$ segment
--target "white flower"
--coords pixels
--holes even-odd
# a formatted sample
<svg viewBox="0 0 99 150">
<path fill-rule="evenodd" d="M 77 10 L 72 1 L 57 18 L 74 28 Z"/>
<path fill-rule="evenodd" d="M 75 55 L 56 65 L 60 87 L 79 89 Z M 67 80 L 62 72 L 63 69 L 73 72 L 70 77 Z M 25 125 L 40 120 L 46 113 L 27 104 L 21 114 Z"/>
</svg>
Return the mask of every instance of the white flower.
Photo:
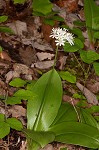
<svg viewBox="0 0 99 150">
<path fill-rule="evenodd" d="M 57 39 L 55 40 L 57 47 L 58 45 L 61 46 L 63 45 L 64 47 L 65 42 L 67 42 L 71 45 L 75 45 L 74 44 L 73 40 L 74 42 L 74 38 L 72 34 L 68 32 L 68 30 L 64 28 L 63 29 L 61 28 L 53 28 L 50 36 L 51 37 Z"/>
</svg>

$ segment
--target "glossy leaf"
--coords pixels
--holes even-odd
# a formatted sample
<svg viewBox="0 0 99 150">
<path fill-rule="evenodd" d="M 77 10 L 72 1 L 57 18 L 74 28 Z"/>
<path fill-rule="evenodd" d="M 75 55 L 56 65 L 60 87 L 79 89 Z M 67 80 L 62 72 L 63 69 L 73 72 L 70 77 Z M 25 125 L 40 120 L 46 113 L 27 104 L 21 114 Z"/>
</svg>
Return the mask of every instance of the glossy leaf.
<svg viewBox="0 0 99 150">
<path fill-rule="evenodd" d="M 23 129 L 23 125 L 22 124 L 18 119 L 14 118 L 8 118 L 6 121 L 12 129 L 17 129 L 15 130 L 21 131 Z"/>
<path fill-rule="evenodd" d="M 87 110 L 80 108 L 80 113 L 79 111 L 80 115 L 81 122 L 89 125 L 95 127 L 99 129 L 99 126 L 97 122 L 94 118 Z"/>
<path fill-rule="evenodd" d="M 45 0 L 33 0 L 33 11 L 41 13 L 45 15 L 46 15 L 52 11 L 52 5 L 53 7 L 52 3 L 48 0 L 43 1 Z"/>
<path fill-rule="evenodd" d="M 25 100 L 29 100 L 34 98 L 35 96 L 36 98 L 36 93 L 35 95 L 32 91 L 28 90 L 21 89 L 19 90 L 16 92 L 15 92 L 13 96 L 17 98 L 21 98 L 19 99 L 23 100 L 21 99 Z"/>
<path fill-rule="evenodd" d="M 10 126 L 6 123 L 4 122 L 0 122 L 0 138 L 4 138 L 5 136 L 9 134 L 10 130 Z"/>
<path fill-rule="evenodd" d="M 78 40 L 79 39 L 84 42 L 84 37 L 81 30 L 80 29 L 76 27 L 75 29 L 75 26 L 72 30 L 72 33 L 78 36 Z"/>
<path fill-rule="evenodd" d="M 26 81 L 21 79 L 22 78 L 16 78 L 12 80 L 9 84 L 10 86 L 17 87 L 23 87 L 27 82 Z"/>
<path fill-rule="evenodd" d="M 96 75 L 98 75 L 99 77 L 99 62 L 94 62 L 93 65 Z"/>
<path fill-rule="evenodd" d="M 55 141 L 62 142 L 68 144 L 73 144 L 82 146 L 90 148 L 99 148 L 99 130 L 96 128 L 82 123 L 76 122 L 65 122 L 61 123 L 50 128 L 49 131 L 50 131 L 54 132 L 56 136 Z"/>
<path fill-rule="evenodd" d="M 39 143 L 34 141 L 30 138 L 29 139 L 27 135 L 27 146 L 28 150 L 39 150 L 41 147 Z"/>
<path fill-rule="evenodd" d="M 43 147 L 49 143 L 53 142 L 55 138 L 55 137 L 54 133 L 50 132 L 38 132 L 30 130 L 25 130 L 27 129 L 23 130 L 23 131 L 26 135 L 27 137 L 32 139 L 34 141 L 38 143 L 39 143 L 40 146 Z"/>
<path fill-rule="evenodd" d="M 13 105 L 17 104 L 21 104 L 21 100 L 23 100 L 19 97 L 8 97 L 6 101 L 6 104 Z"/>
<path fill-rule="evenodd" d="M 59 110 L 57 115 L 52 125 L 51 126 L 55 125 L 53 124 L 58 124 L 64 122 L 77 121 L 78 119 L 77 114 L 74 109 L 74 108 L 71 104 L 64 102 L 66 103 L 62 103 Z"/>
<path fill-rule="evenodd" d="M 91 28 L 95 30 L 99 30 L 99 6 L 97 6 L 95 2 L 92 0 L 84 0 L 84 10 L 86 21 L 86 26 L 89 28 Z"/>
<path fill-rule="evenodd" d="M 84 46 L 83 42 L 79 39 L 78 38 L 74 38 L 74 45 L 71 46 L 69 43 L 65 43 L 64 47 L 64 51 L 67 52 L 75 52 L 83 48 Z"/>
<path fill-rule="evenodd" d="M 59 74 L 62 79 L 67 81 L 71 83 L 76 83 L 76 77 L 69 72 L 67 71 L 60 71 Z"/>
<path fill-rule="evenodd" d="M 43 75 L 36 83 L 33 88 L 33 92 L 38 96 L 33 99 L 28 101 L 27 110 L 28 128 L 29 129 L 33 129 L 37 131 L 46 131 L 50 125 L 51 125 L 55 118 L 58 112 L 59 108 L 61 104 L 62 96 L 62 85 L 61 80 L 57 72 L 53 69 Z"/>
<path fill-rule="evenodd" d="M 5 118 L 4 114 L 1 114 L 0 112 L 0 122 L 4 122 L 4 118 Z"/>
<path fill-rule="evenodd" d="M 94 61 L 99 59 L 99 54 L 91 50 L 86 51 L 84 50 L 80 50 L 80 56 L 82 60 L 86 63 L 90 64 L 90 63 L 94 62 Z"/>
</svg>

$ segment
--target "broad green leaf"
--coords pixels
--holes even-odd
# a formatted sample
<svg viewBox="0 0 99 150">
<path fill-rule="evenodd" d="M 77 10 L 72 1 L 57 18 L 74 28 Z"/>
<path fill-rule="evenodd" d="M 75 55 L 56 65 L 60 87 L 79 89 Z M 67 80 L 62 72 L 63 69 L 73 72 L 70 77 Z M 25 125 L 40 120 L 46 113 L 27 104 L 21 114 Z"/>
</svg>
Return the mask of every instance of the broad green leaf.
<svg viewBox="0 0 99 150">
<path fill-rule="evenodd" d="M 49 131 L 50 131 L 54 132 L 56 136 L 55 141 L 62 142 L 67 144 L 71 144 L 78 145 L 90 148 L 99 148 L 99 130 L 96 128 L 82 123 L 76 122 L 65 122 L 61 123 L 50 128 Z"/>
<path fill-rule="evenodd" d="M 49 143 L 53 142 L 55 138 L 55 136 L 53 132 L 40 132 L 36 131 L 38 132 L 34 131 L 25 129 L 25 130 L 22 131 L 27 135 L 25 136 L 27 136 L 33 140 L 34 141 L 40 144 L 41 147 L 43 147 Z"/>
<path fill-rule="evenodd" d="M 2 15 L 4 16 L 0 16 L 0 23 L 7 21 L 8 17 L 9 16 Z"/>
<path fill-rule="evenodd" d="M 71 104 L 64 102 L 66 103 L 62 103 L 59 110 L 57 115 L 52 125 L 51 126 L 55 125 L 53 124 L 58 124 L 62 122 L 64 122 L 77 121 L 78 119 L 77 114 L 74 109 L 74 108 Z"/>
<path fill-rule="evenodd" d="M 95 30 L 99 30 L 99 6 L 97 6 L 93 0 L 84 0 L 84 10 L 86 21 L 86 25 L 87 27 Z"/>
<path fill-rule="evenodd" d="M 5 118 L 4 114 L 1 114 L 0 112 L 0 122 L 4 122 L 4 118 Z"/>
<path fill-rule="evenodd" d="M 84 42 L 84 37 L 81 30 L 78 28 L 74 27 L 72 30 L 72 33 L 78 36 L 78 40 L 79 39 Z"/>
<path fill-rule="evenodd" d="M 13 34 L 14 32 L 8 27 L 0 26 L 0 32 L 3 32 Z"/>
<path fill-rule="evenodd" d="M 21 121 L 17 120 L 19 119 L 13 118 L 9 118 L 6 120 L 6 124 L 7 122 L 11 128 L 16 130 L 21 131 L 23 129 L 23 125 L 22 125 Z"/>
<path fill-rule="evenodd" d="M 99 62 L 94 62 L 93 65 L 96 75 L 98 75 L 99 77 Z"/>
<path fill-rule="evenodd" d="M 33 11 L 41 13 L 45 15 L 46 15 L 52 11 L 52 5 L 53 7 L 52 3 L 48 0 L 43 1 L 45 0 L 33 0 Z"/>
<path fill-rule="evenodd" d="M 99 59 L 99 54 L 91 50 L 86 51 L 84 50 L 80 50 L 80 56 L 81 58 L 84 62 L 89 64 L 94 62 L 94 61 Z"/>
<path fill-rule="evenodd" d="M 35 98 L 33 97 L 37 97 L 36 94 L 35 95 L 32 91 L 28 90 L 21 89 L 19 90 L 15 93 L 14 94 L 13 96 L 17 98 L 21 98 L 19 99 L 23 100 L 21 99 L 25 100 L 29 100 Z"/>
<path fill-rule="evenodd" d="M 33 92 L 38 96 L 33 99 L 28 101 L 27 108 L 27 113 L 28 125 L 28 129 L 33 129 L 37 131 L 46 131 L 50 125 L 51 125 L 55 118 L 58 112 L 59 108 L 61 104 L 62 96 L 62 85 L 61 80 L 58 74 L 55 69 L 53 69 L 43 75 L 36 83 L 33 88 Z"/>
<path fill-rule="evenodd" d="M 83 42 L 79 39 L 78 38 L 74 38 L 74 45 L 71 46 L 69 43 L 65 43 L 64 47 L 64 51 L 67 52 L 75 52 L 83 48 L 84 46 Z"/>
<path fill-rule="evenodd" d="M 62 79 L 67 81 L 71 83 L 76 83 L 76 77 L 69 72 L 67 71 L 60 71 L 59 74 Z"/>
<path fill-rule="evenodd" d="M 6 101 L 6 104 L 13 105 L 17 104 L 21 104 L 21 100 L 23 100 L 19 97 L 15 97 L 11 96 L 13 97 L 8 97 Z"/>
<path fill-rule="evenodd" d="M 23 87 L 27 82 L 26 81 L 21 79 L 22 78 L 16 78 L 12 80 L 9 84 L 10 86 L 17 87 Z"/>
<path fill-rule="evenodd" d="M 94 116 L 95 120 L 98 121 L 98 126 L 99 124 L 99 116 Z"/>
<path fill-rule="evenodd" d="M 0 138 L 4 138 L 5 136 L 9 134 L 10 130 L 10 126 L 6 123 L 4 122 L 0 122 Z"/>
<path fill-rule="evenodd" d="M 29 135 L 26 136 L 27 140 L 27 146 L 28 150 L 39 150 L 41 147 L 39 143 L 34 141 L 30 138 L 27 136 Z"/>
<path fill-rule="evenodd" d="M 32 80 L 31 83 L 28 83 L 26 89 L 32 91 L 33 87 L 37 81 L 38 80 Z"/>
<path fill-rule="evenodd" d="M 0 51 L 1 53 L 3 49 L 0 45 Z"/>
<path fill-rule="evenodd" d="M 26 0 L 13 0 L 14 2 L 14 4 L 24 4 Z"/>
<path fill-rule="evenodd" d="M 81 122 L 89 125 L 95 127 L 99 129 L 99 126 L 97 122 L 94 118 L 87 110 L 81 108 L 79 109 L 80 113 L 79 111 L 80 115 Z"/>
</svg>

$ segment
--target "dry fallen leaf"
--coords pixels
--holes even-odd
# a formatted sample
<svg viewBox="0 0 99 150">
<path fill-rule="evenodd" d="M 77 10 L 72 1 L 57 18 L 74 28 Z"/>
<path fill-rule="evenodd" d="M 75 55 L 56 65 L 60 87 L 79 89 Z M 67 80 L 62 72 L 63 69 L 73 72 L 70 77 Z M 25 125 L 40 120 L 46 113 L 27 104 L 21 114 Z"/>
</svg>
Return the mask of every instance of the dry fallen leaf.
<svg viewBox="0 0 99 150">
<path fill-rule="evenodd" d="M 78 0 L 60 0 L 62 1 L 58 0 L 60 1 L 56 1 L 56 3 L 59 7 L 63 7 L 67 9 L 68 12 L 73 12 L 77 10 L 78 6 Z"/>
<path fill-rule="evenodd" d="M 10 23 L 5 24 L 8 26 L 13 30 L 11 31 L 15 31 L 13 32 L 18 35 L 23 36 L 23 32 L 27 32 L 27 24 L 24 22 L 18 20 Z"/>
<path fill-rule="evenodd" d="M 54 57 L 54 54 L 43 52 L 40 53 L 39 51 L 38 53 L 36 53 L 37 56 L 40 61 L 47 59 L 50 60 Z"/>
<path fill-rule="evenodd" d="M 98 105 L 99 104 L 98 101 L 97 97 L 90 91 L 88 89 L 78 82 L 77 81 L 76 85 L 81 91 L 85 96 L 89 104 L 90 103 L 94 105 Z"/>
<path fill-rule="evenodd" d="M 99 82 L 97 82 L 93 84 L 88 83 L 90 84 L 87 85 L 88 89 L 90 89 L 90 91 L 94 93 L 98 93 L 99 91 Z"/>
<path fill-rule="evenodd" d="M 23 117 L 26 116 L 26 109 L 21 106 L 17 105 L 13 105 L 12 107 L 8 109 L 8 112 L 11 113 L 12 117 L 19 118 L 23 116 Z"/>
<path fill-rule="evenodd" d="M 9 56 L 7 52 L 3 51 L 1 52 L 0 53 L 0 58 L 8 61 L 12 61 L 12 60 Z"/>
<path fill-rule="evenodd" d="M 53 66 L 54 62 L 54 60 L 50 60 L 52 61 L 44 61 L 40 62 L 42 61 L 32 64 L 31 66 L 32 68 L 35 67 L 39 69 L 48 69 Z"/>
</svg>

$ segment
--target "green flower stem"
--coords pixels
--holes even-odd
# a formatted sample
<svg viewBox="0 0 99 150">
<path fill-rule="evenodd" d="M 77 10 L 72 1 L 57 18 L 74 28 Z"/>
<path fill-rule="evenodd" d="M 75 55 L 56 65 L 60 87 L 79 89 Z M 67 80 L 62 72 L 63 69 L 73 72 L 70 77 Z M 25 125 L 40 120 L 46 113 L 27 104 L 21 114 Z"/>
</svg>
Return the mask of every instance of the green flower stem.
<svg viewBox="0 0 99 150">
<path fill-rule="evenodd" d="M 55 56 L 54 60 L 53 69 L 55 68 L 57 59 L 58 51 L 58 45 L 56 48 Z"/>
</svg>

